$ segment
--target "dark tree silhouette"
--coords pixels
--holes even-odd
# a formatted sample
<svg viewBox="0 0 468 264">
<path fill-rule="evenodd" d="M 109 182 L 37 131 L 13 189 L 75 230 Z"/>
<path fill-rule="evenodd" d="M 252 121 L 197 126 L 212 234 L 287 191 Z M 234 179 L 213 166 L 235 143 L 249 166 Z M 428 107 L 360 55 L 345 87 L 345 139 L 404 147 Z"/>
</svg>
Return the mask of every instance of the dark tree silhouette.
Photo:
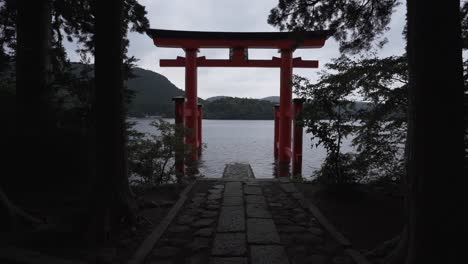
<svg viewBox="0 0 468 264">
<path fill-rule="evenodd" d="M 407 0 L 407 45 L 409 72 L 409 110 L 407 156 L 407 188 L 408 222 L 396 251 L 388 259 L 388 263 L 463 263 L 462 259 L 468 257 L 463 253 L 462 244 L 447 244 L 467 236 L 466 218 L 462 216 L 467 207 L 466 199 L 463 195 L 466 179 L 463 174 L 464 141 L 463 114 L 462 46 L 460 20 L 460 0 L 442 1 L 425 1 Z M 270 14 L 269 23 L 288 30 L 332 28 L 335 32 L 334 36 L 340 42 L 341 51 L 357 51 L 368 48 L 386 30 L 393 8 L 398 1 L 332 1 L 280 0 L 278 5 Z"/>
<path fill-rule="evenodd" d="M 407 166 L 408 200 L 409 213 L 408 218 L 408 254 L 406 263 L 465 263 L 467 257 L 461 244 L 448 245 L 446 241 L 457 241 L 467 236 L 466 218 L 463 211 L 467 209 L 467 199 L 463 190 L 466 186 L 466 177 L 463 173 L 463 159 L 464 153 L 463 108 L 462 47 L 460 20 L 460 2 L 456 0 L 440 2 L 427 1 L 423 3 L 413 0 L 407 0 L 407 47 L 409 71 L 409 108 Z"/>
<path fill-rule="evenodd" d="M 371 48 L 373 44 L 380 46 L 387 42 L 382 34 L 387 30 L 393 10 L 398 4 L 398 0 L 341 0 L 331 1 L 309 0 L 280 0 L 276 8 L 272 9 L 268 18 L 268 23 L 278 27 L 282 30 L 294 31 L 303 30 L 322 30 L 327 29 L 333 32 L 333 36 L 340 44 L 340 50 L 345 51 L 358 52 L 362 50 Z"/>
<path fill-rule="evenodd" d="M 51 125 L 49 98 L 51 94 L 49 83 L 51 75 L 50 62 L 50 6 L 48 0 L 30 1 L 17 1 L 17 41 L 16 64 L 17 126 L 17 161 L 23 161 L 28 160 L 30 166 L 18 166 L 20 176 L 12 180 L 30 181 L 24 188 L 36 186 L 42 181 L 41 177 L 37 177 L 37 172 L 41 172 L 46 165 L 48 153 L 47 143 L 50 136 L 49 129 Z"/>
<path fill-rule="evenodd" d="M 109 230 L 114 230 L 120 227 L 122 219 L 133 220 L 133 211 L 126 168 L 126 153 L 125 144 L 126 143 L 124 101 L 123 72 L 123 0 L 107 3 L 100 1 L 96 2 L 95 11 L 95 71 L 96 103 L 95 107 L 96 121 L 97 166 L 95 192 L 96 201 L 96 239 L 99 245 L 103 245 L 110 236 Z"/>
<path fill-rule="evenodd" d="M 71 69 L 62 43 L 64 39 L 75 40 L 82 44 L 81 54 L 92 54 L 94 50 L 94 17 L 92 12 L 95 1 L 91 0 L 77 1 L 64 0 L 32 1 L 0 0 L 0 63 L 1 93 L 8 95 L 8 99 L 2 99 L 2 112 L 10 114 L 16 108 L 10 103 L 3 103 L 13 100 L 16 93 L 18 115 L 14 121 L 18 121 L 18 133 L 8 132 L 5 142 L 11 145 L 12 140 L 7 140 L 17 134 L 19 147 L 17 153 L 21 154 L 21 161 L 36 162 L 33 166 L 18 166 L 23 169 L 36 168 L 31 172 L 21 173 L 22 177 L 11 177 L 2 180 L 6 192 L 10 192 L 15 184 L 9 184 L 15 181 L 23 188 L 22 183 L 29 182 L 33 189 L 40 189 L 37 184 L 41 182 L 44 187 L 54 188 L 64 182 L 69 183 L 71 178 L 80 185 L 86 184 L 86 178 L 77 175 L 88 173 L 83 166 L 88 155 L 85 145 L 76 142 L 86 142 L 87 132 L 94 129 L 90 123 L 86 124 L 87 129 L 83 129 L 83 116 L 86 121 L 91 120 L 89 110 L 94 98 L 92 85 L 87 85 L 79 81 L 70 73 Z M 125 77 L 131 76 L 130 67 L 134 59 L 126 57 L 126 49 L 128 45 L 127 32 L 132 31 L 143 33 L 149 26 L 144 7 L 135 0 L 125 0 L 123 6 L 123 21 L 122 25 L 125 63 Z M 69 94 L 68 98 L 76 99 L 80 105 L 71 110 L 65 110 L 57 96 L 58 89 Z M 12 72 L 13 79 L 19 80 L 16 88 L 13 80 L 9 85 L 5 80 L 5 70 Z M 58 177 L 36 177 L 42 171 L 48 171 L 49 175 L 57 174 Z M 59 127 L 59 123 L 68 125 L 67 130 Z M 17 76 L 11 68 L 16 64 Z M 26 135 L 19 135 L 23 130 Z M 62 177 L 65 173 L 68 177 Z M 76 177 L 72 177 L 73 172 Z"/>
<path fill-rule="evenodd" d="M 466 173 L 468 173 L 468 59 L 464 59 L 463 65 L 464 71 L 464 78 L 463 76 L 464 84 L 464 92 L 465 90 L 464 99 L 464 112 L 465 134 L 465 159 L 464 163 Z M 463 48 L 465 52 L 468 48 L 468 2 L 464 2 L 461 11 L 461 20 Z"/>
<path fill-rule="evenodd" d="M 91 211 L 93 240 L 101 244 L 110 237 L 109 228 L 119 228 L 123 220 L 134 221 L 134 208 L 127 177 L 126 136 L 124 90 L 124 80 L 130 75 L 128 66 L 134 59 L 125 57 L 128 44 L 126 37 L 128 30 L 142 32 L 148 27 L 145 9 L 135 0 L 122 0 L 111 4 L 100 1 L 74 1 L 62 0 L 16 1 L 0 0 L 0 25 L 2 29 L 0 36 L 0 69 L 6 69 L 16 64 L 16 88 L 13 92 L 17 97 L 16 157 L 18 173 L 13 177 L 2 177 L 2 186 L 6 187 L 0 193 L 0 206 L 8 210 L 7 214 L 14 214 L 36 223 L 7 198 L 7 194 L 14 193 L 17 197 L 22 196 L 14 191 L 21 190 L 25 198 L 33 198 L 47 192 L 46 187 L 51 191 L 78 192 L 81 199 L 90 189 L 93 195 L 89 199 Z M 84 127 L 78 127 L 72 136 L 65 135 L 68 131 L 60 130 L 57 125 L 59 119 L 57 106 L 53 103 L 56 90 L 54 86 L 59 85 L 68 89 L 73 93 L 76 85 L 67 83 L 66 79 L 60 80 L 68 63 L 62 44 L 64 38 L 72 39 L 73 37 L 83 44 L 83 53 L 96 53 L 95 84 L 96 90 L 94 95 L 93 86 L 80 88 L 87 88 L 77 93 L 91 93 L 89 101 L 92 113 L 81 114 L 87 118 L 88 127 L 85 135 L 80 134 Z M 70 182 L 70 174 L 80 176 L 73 180 L 90 186 L 80 189 Z M 91 140 L 90 146 L 80 146 L 76 143 L 67 143 L 78 137 L 83 142 Z M 66 153 L 62 159 L 67 160 L 66 166 L 55 159 L 62 153 Z M 81 170 L 75 173 L 68 165 L 76 166 Z M 53 180 L 52 173 L 61 178 L 60 182 Z M 93 161 L 88 164 L 82 162 L 88 158 Z M 74 147 L 67 149 L 68 144 Z M 87 178 L 84 172 L 89 174 Z"/>
</svg>

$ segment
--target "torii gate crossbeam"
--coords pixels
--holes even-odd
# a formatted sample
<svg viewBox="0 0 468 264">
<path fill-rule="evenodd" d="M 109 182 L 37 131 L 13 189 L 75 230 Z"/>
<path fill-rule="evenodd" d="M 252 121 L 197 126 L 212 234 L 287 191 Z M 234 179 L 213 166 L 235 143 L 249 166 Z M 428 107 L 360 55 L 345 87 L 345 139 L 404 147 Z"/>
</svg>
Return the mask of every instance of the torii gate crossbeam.
<svg viewBox="0 0 468 264">
<path fill-rule="evenodd" d="M 293 58 L 293 50 L 300 48 L 321 48 L 330 34 L 329 31 L 283 32 L 216 32 L 182 31 L 151 29 L 146 33 L 152 38 L 155 45 L 159 47 L 180 48 L 184 49 L 186 56 L 173 59 L 160 59 L 160 67 L 185 67 L 185 84 L 186 100 L 182 108 L 178 106 L 179 112 L 183 111 L 185 118 L 185 126 L 193 132 L 187 137 L 186 142 L 197 148 L 201 148 L 201 119 L 197 93 L 197 67 L 269 67 L 280 68 L 281 75 L 280 82 L 280 103 L 279 110 L 275 112 L 275 120 L 279 119 L 279 124 L 275 124 L 275 140 L 274 144 L 275 156 L 278 160 L 278 176 L 289 176 L 289 166 L 291 158 L 300 157 L 301 160 L 293 164 L 293 175 L 300 173 L 302 160 L 302 144 L 294 144 L 296 150 L 291 151 L 291 130 L 294 113 L 292 101 L 292 78 L 293 68 L 318 68 L 318 60 L 304 60 L 300 58 Z M 278 49 L 281 54 L 280 58 L 274 57 L 270 60 L 249 60 L 248 55 L 248 48 Z M 207 59 L 203 56 L 197 58 L 197 53 L 200 48 L 230 48 L 230 59 Z M 195 154 L 191 159 L 196 161 L 199 156 Z"/>
</svg>

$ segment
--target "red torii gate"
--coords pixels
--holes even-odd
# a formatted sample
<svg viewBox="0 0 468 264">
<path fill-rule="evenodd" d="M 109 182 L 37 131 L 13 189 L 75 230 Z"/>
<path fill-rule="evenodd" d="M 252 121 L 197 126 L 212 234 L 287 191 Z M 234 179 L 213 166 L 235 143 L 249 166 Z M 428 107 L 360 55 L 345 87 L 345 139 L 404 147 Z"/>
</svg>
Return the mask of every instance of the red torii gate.
<svg viewBox="0 0 468 264">
<path fill-rule="evenodd" d="M 275 112 L 275 140 L 274 144 L 275 156 L 278 160 L 278 176 L 289 176 L 289 163 L 293 155 L 293 175 L 301 173 L 302 153 L 302 126 L 299 133 L 295 128 L 294 145 L 294 151 L 291 150 L 291 129 L 293 116 L 301 109 L 302 101 L 298 100 L 294 112 L 292 101 L 292 75 L 293 67 L 300 68 L 318 68 L 318 60 L 304 60 L 300 58 L 293 58 L 292 54 L 295 49 L 302 48 L 321 48 L 330 34 L 326 31 L 280 32 L 212 32 L 164 30 L 158 29 L 150 29 L 147 33 L 152 38 L 155 45 L 159 47 L 180 48 L 184 49 L 186 56 L 173 59 L 160 59 L 160 67 L 185 67 L 185 86 L 186 100 L 176 101 L 176 108 L 178 113 L 185 117 L 185 126 L 191 130 L 191 135 L 187 137 L 186 142 L 199 149 L 201 145 L 201 108 L 198 104 L 197 87 L 197 67 L 273 67 L 280 68 L 281 75 L 280 80 L 280 105 Z M 279 49 L 281 57 L 274 57 L 270 60 L 248 60 L 248 48 Z M 230 48 L 230 59 L 208 59 L 204 57 L 197 57 L 197 53 L 200 48 Z M 197 160 L 199 155 L 194 155 L 191 160 Z M 180 124 L 184 118 L 176 118 Z"/>
</svg>

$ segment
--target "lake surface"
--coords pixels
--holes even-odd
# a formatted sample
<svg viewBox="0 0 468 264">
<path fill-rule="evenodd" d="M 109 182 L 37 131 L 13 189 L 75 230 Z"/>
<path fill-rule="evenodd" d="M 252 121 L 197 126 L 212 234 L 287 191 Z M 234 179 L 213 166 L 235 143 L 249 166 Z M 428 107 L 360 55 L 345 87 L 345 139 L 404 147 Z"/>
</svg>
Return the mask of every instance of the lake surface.
<svg viewBox="0 0 468 264">
<path fill-rule="evenodd" d="M 273 177 L 273 165 L 274 159 L 273 152 L 274 124 L 273 120 L 203 120 L 202 137 L 202 141 L 207 145 L 201 157 L 200 173 L 208 177 L 222 177 L 225 164 L 235 162 L 248 163 L 251 165 L 256 178 L 269 178 Z M 312 144 L 311 135 L 304 132 L 303 137 L 303 176 L 309 178 L 316 169 L 320 168 L 321 164 L 325 157 L 325 152 L 324 148 L 320 146 L 311 148 Z M 150 124 L 153 119 L 131 119 L 136 122 L 135 129 L 141 132 L 152 133 L 158 133 Z M 342 146 L 343 152 L 351 151 L 351 137 L 343 140 Z M 165 121 L 173 122 L 172 118 Z"/>
</svg>

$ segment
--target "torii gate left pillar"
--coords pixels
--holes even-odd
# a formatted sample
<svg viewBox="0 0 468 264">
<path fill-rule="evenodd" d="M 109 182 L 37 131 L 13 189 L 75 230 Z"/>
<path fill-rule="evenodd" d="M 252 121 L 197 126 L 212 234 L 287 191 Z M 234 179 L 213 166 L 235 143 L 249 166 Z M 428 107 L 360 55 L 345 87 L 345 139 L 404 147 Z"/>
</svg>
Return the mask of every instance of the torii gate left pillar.
<svg viewBox="0 0 468 264">
<path fill-rule="evenodd" d="M 198 49 L 186 48 L 185 51 L 186 55 L 185 64 L 185 88 L 186 96 L 187 100 L 185 104 L 185 108 L 187 112 L 185 115 L 185 123 L 190 133 L 187 137 L 187 142 L 193 152 L 193 155 L 191 155 L 191 160 L 194 161 L 198 160 L 199 155 L 198 154 L 199 149 L 201 146 L 201 142 L 198 142 L 199 137 L 198 136 L 201 131 L 199 131 L 198 120 L 198 106 L 197 83 L 197 55 Z"/>
<path fill-rule="evenodd" d="M 279 130 L 278 169 L 278 176 L 289 176 L 289 167 L 292 154 L 291 147 L 292 110 L 292 75 L 293 71 L 292 56 L 292 49 L 281 49 L 281 56 L 280 79 L 280 98 L 279 121 Z"/>
</svg>

